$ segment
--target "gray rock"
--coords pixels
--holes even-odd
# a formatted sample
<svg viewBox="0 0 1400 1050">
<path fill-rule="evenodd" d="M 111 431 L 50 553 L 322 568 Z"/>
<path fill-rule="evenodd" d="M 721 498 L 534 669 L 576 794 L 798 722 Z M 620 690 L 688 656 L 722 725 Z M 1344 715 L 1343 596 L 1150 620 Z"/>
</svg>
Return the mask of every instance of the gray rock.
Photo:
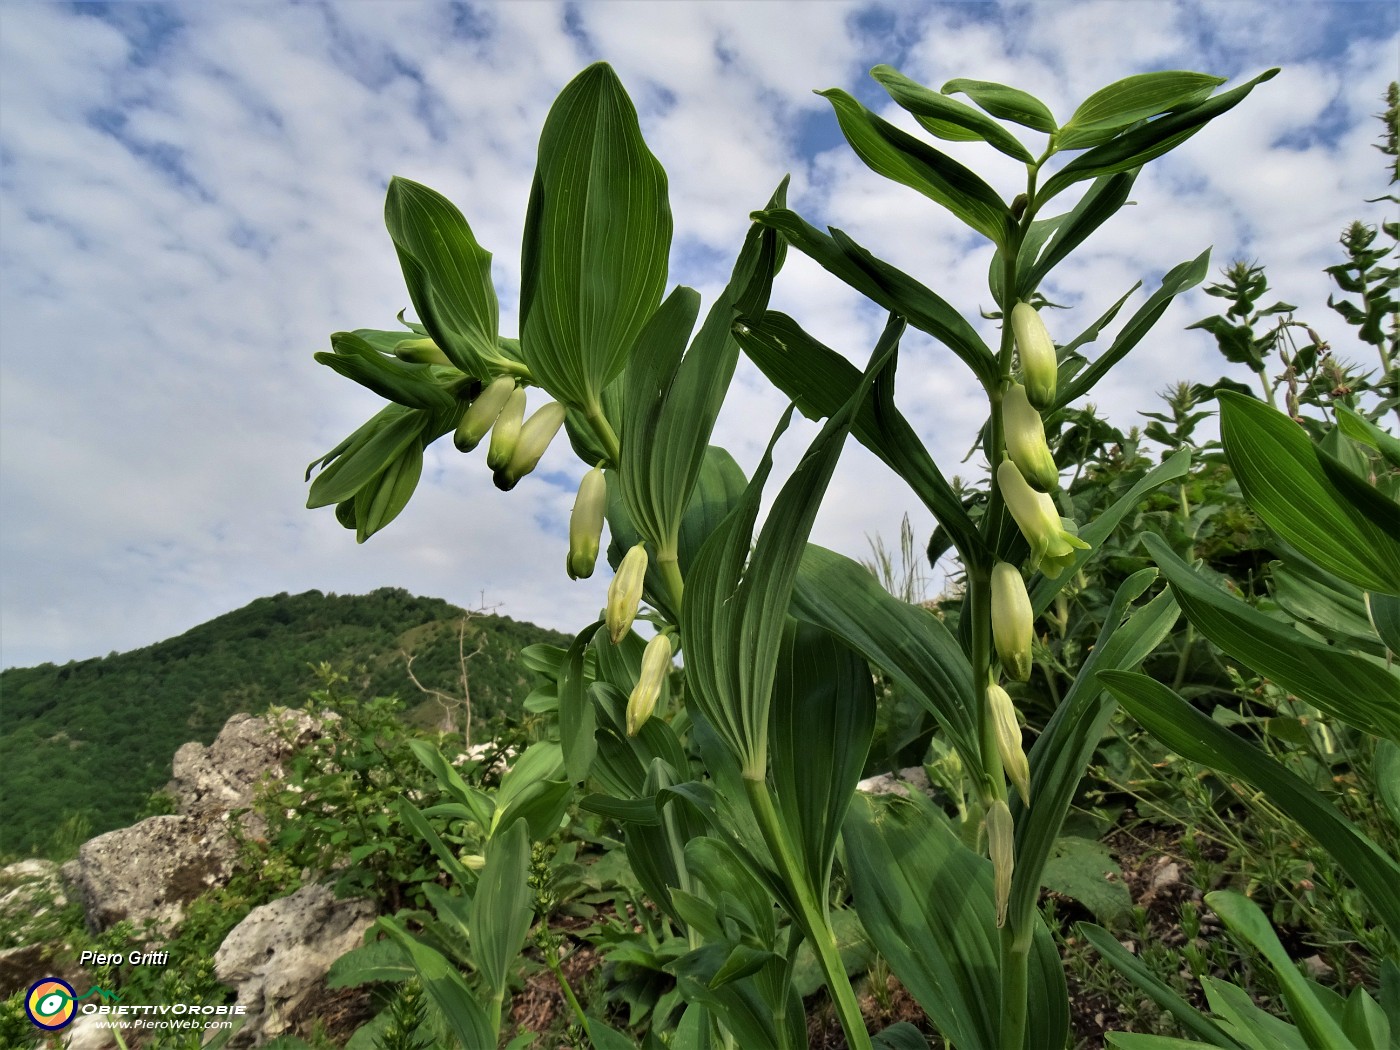
<svg viewBox="0 0 1400 1050">
<path fill-rule="evenodd" d="M 251 805 L 258 786 L 267 778 L 281 776 L 283 759 L 319 735 L 319 725 L 304 712 L 285 711 L 261 717 L 242 714 L 232 715 L 213 743 L 207 747 L 196 742 L 186 743 L 175 753 L 173 764 L 173 778 L 165 790 L 175 798 L 177 814 L 205 820 L 224 819 L 230 811 L 247 809 Z"/>
<path fill-rule="evenodd" d="M 239 1004 L 246 1007 L 246 1022 L 229 1046 L 257 1046 L 290 1030 L 307 1005 L 324 990 L 324 979 L 332 962 L 359 944 L 377 914 L 374 904 L 366 900 L 338 900 L 327 886 L 306 886 L 289 896 L 254 909 L 226 938 L 213 959 L 217 978 L 236 990 Z"/>
<path fill-rule="evenodd" d="M 228 876 L 237 850 L 223 823 L 209 823 L 186 816 L 151 817 L 129 828 L 103 834 L 82 845 L 76 862 L 64 866 L 63 873 L 82 901 L 89 929 L 99 932 L 122 920 L 130 920 L 139 929 L 148 918 L 166 933 L 183 918 L 185 905 Z"/>
<path fill-rule="evenodd" d="M 97 1027 L 104 1020 L 94 1015 L 80 1015 L 71 1025 L 62 1032 L 66 1050 L 119 1050 L 110 1028 Z"/>
</svg>

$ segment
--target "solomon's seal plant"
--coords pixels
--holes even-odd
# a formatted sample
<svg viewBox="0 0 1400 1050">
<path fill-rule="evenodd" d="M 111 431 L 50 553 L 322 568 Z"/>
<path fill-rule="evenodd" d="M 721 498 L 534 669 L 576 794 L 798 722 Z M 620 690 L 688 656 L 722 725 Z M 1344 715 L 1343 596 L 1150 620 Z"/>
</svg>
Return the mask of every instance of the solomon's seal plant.
<svg viewBox="0 0 1400 1050">
<path fill-rule="evenodd" d="M 385 216 L 417 318 L 404 332 L 340 332 L 319 359 L 390 400 L 390 405 L 323 458 L 309 496 L 365 539 L 397 515 L 414 491 L 425 445 L 448 433 L 469 454 L 490 430 L 487 465 L 508 489 L 539 462 L 561 424 L 586 473 L 570 520 L 567 577 L 591 575 L 606 518 L 614 576 L 603 612 L 561 654 L 522 653 L 556 719 L 551 735 L 521 756 L 494 799 L 463 786 L 440 755 L 420 754 L 486 844 L 480 871 L 444 857 L 462 895 L 436 894 L 434 928 L 468 929 L 472 979 L 396 919 L 383 923 L 465 1046 L 495 1045 L 510 962 L 528 935 L 528 844 L 552 833 L 569 805 L 612 821 L 645 896 L 684 939 L 685 952 L 665 964 L 683 1002 L 670 1045 L 775 1050 L 807 1046 L 806 1024 L 794 977 L 800 954 L 817 963 L 850 1047 L 894 1046 L 910 1032 L 867 1033 L 836 934 L 837 887 L 849 887 L 864 932 L 950 1044 L 963 1050 L 1061 1050 L 1069 1027 L 1065 976 L 1036 904 L 1053 845 L 1114 703 L 1102 683 L 1137 667 L 1178 622 L 1179 587 L 1145 598 L 1158 573 L 1145 568 L 1118 587 L 1090 655 L 1028 754 L 1006 677 L 1023 698 L 1032 687 L 1032 625 L 1083 572 L 1126 514 L 1154 489 L 1186 474 L 1185 449 L 1141 475 L 1104 511 L 1077 526 L 1058 477 L 1087 454 L 1046 443 L 1066 413 L 1145 337 L 1174 297 L 1204 279 L 1209 252 L 1175 266 L 1091 363 L 1080 353 L 1114 322 L 1132 290 L 1058 348 L 1039 315 L 1045 278 L 1123 207 L 1139 170 L 1244 100 L 1273 70 L 1224 92 L 1221 78 L 1187 71 L 1148 72 L 1101 88 L 1063 119 L 1030 94 L 1006 84 L 955 78 L 935 90 L 882 65 L 872 75 L 928 136 L 896 128 L 841 89 L 823 91 L 851 148 L 867 166 L 949 212 L 995 250 L 987 280 L 996 332 L 835 227 L 819 228 L 788 207 L 786 179 L 753 218 L 725 288 L 705 312 L 694 290 L 667 284 L 672 225 L 664 170 L 645 144 L 633 105 L 611 68 L 597 63 L 564 87 L 543 128 L 524 230 L 518 338 L 502 335 L 490 257 L 450 201 L 404 178 L 390 183 Z M 887 593 L 859 563 L 807 541 L 840 453 L 851 436 L 871 450 L 933 515 L 966 574 L 956 626 Z M 901 411 L 897 367 L 910 327 L 933 339 L 918 367 L 959 370 L 988 404 L 979 442 L 987 479 L 977 499 L 955 490 Z M 950 815 L 922 796 L 875 800 L 856 795 L 881 717 L 872 671 L 912 703 L 964 777 L 966 805 Z M 798 251 L 881 307 L 888 321 L 859 367 L 767 303 L 787 252 Z M 751 477 L 710 438 L 741 352 L 791 400 Z M 979 142 L 1024 166 L 1024 184 L 1010 201 L 937 143 Z M 823 425 L 760 522 L 774 448 L 796 410 Z M 577 1006 L 579 1026 L 598 1047 L 635 1045 Z M 683 663 L 682 703 L 659 704 L 677 644 Z M 524 422 L 529 387 L 552 402 Z M 659 632 L 646 644 L 632 628 L 641 613 Z"/>
</svg>

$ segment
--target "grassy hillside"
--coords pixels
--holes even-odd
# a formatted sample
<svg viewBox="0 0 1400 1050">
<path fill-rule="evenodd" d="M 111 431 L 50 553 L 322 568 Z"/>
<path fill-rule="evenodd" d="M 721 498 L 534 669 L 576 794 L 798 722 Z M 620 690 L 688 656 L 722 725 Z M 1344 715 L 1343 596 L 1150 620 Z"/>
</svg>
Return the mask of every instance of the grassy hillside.
<svg viewBox="0 0 1400 1050">
<path fill-rule="evenodd" d="M 458 632 L 465 612 L 444 601 L 386 588 L 362 596 L 323 594 L 318 591 L 263 598 L 156 645 L 108 657 L 0 671 L 5 723 L 0 746 L 0 855 L 39 853 L 69 814 L 84 813 L 96 833 L 130 824 L 153 791 L 169 781 L 173 752 L 189 740 L 210 743 L 230 715 L 242 711 L 259 713 L 270 705 L 299 706 L 318 681 L 314 668 L 324 661 L 349 678 L 351 690 L 363 696 L 397 695 L 410 705 L 413 720 L 438 721 L 442 711 L 419 691 L 406 674 L 404 651 L 413 656 L 413 672 L 424 686 L 459 694 Z M 522 647 L 538 641 L 567 642 L 562 635 L 498 616 L 481 614 L 468 618 L 465 652 L 481 651 L 468 661 L 475 723 L 516 707 L 529 688 L 511 657 Z"/>
</svg>

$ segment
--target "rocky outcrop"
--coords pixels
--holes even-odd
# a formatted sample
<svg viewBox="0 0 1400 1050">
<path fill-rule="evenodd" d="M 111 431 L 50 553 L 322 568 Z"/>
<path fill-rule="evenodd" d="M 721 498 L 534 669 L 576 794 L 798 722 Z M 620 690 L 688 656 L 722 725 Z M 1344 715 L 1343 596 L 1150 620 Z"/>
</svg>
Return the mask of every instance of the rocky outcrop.
<svg viewBox="0 0 1400 1050">
<path fill-rule="evenodd" d="M 124 919 L 139 929 L 150 919 L 165 933 L 182 920 L 186 904 L 229 876 L 237 852 L 230 821 L 251 805 L 259 785 L 270 776 L 280 776 L 284 759 L 316 734 L 317 724 L 302 712 L 287 712 L 274 716 L 233 715 L 211 746 L 189 743 L 180 748 L 174 759 L 174 778 L 166 789 L 175 799 L 177 814 L 149 818 L 130 827 L 98 836 L 81 846 L 77 859 L 64 866 L 63 875 L 83 903 L 89 928 L 97 933 Z M 247 833 L 258 832 L 244 820 Z"/>
<path fill-rule="evenodd" d="M 227 937 L 213 959 L 217 978 L 236 990 L 239 1004 L 247 1007 L 246 1024 L 229 1046 L 257 1046 L 286 1032 L 324 990 L 324 979 L 332 962 L 359 944 L 376 915 L 375 905 L 365 900 L 338 900 L 327 886 L 306 886 L 289 896 L 253 910 Z"/>
</svg>

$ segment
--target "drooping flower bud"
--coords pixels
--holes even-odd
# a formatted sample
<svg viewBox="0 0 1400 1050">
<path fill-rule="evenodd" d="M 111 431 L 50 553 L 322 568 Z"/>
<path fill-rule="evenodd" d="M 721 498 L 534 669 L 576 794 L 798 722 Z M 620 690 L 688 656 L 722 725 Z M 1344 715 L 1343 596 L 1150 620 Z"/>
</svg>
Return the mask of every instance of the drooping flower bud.
<svg viewBox="0 0 1400 1050">
<path fill-rule="evenodd" d="M 1014 869 L 1014 824 L 1007 802 L 997 798 L 988 809 L 985 818 L 988 837 L 988 852 L 994 868 L 994 895 L 996 907 L 996 924 L 999 929 L 1005 925 Z"/>
<path fill-rule="evenodd" d="M 992 683 L 987 686 L 986 697 L 988 712 L 995 730 L 998 750 L 1004 770 L 1025 803 L 1029 806 L 1030 784 L 1030 774 L 1028 760 L 1022 747 L 1021 732 L 1014 705 L 1008 693 L 998 684 Z"/>
<path fill-rule="evenodd" d="M 464 413 L 454 436 L 454 445 L 462 452 L 471 452 L 491 428 L 496 421 L 515 388 L 515 380 L 508 376 L 500 376 L 487 385 Z"/>
<path fill-rule="evenodd" d="M 586 579 L 592 576 L 598 555 L 607 499 L 605 475 L 601 467 L 596 467 L 586 473 L 580 484 L 570 519 L 570 547 L 566 562 L 566 569 L 571 580 Z"/>
<path fill-rule="evenodd" d="M 638 543 L 625 554 L 613 579 L 609 585 L 605 616 L 607 629 L 614 644 L 619 644 L 630 630 L 642 597 L 648 560 L 644 543 Z"/>
<path fill-rule="evenodd" d="M 1008 677 L 1021 682 L 1029 680 L 1031 669 L 1031 646 L 1033 635 L 1033 612 L 1025 585 L 1019 569 L 1007 562 L 999 562 L 993 567 L 991 579 L 991 614 L 994 645 Z"/>
<path fill-rule="evenodd" d="M 487 457 L 487 466 L 494 472 L 503 471 L 509 464 L 519 439 L 526 406 L 526 392 L 524 387 L 518 387 L 511 391 L 492 428 Z"/>
<path fill-rule="evenodd" d="M 504 491 L 512 489 L 519 479 L 533 470 L 564 422 L 565 410 L 563 405 L 552 401 L 538 409 L 522 426 L 508 464 L 503 470 L 498 470 L 494 476 L 495 485 Z"/>
<path fill-rule="evenodd" d="M 1046 440 L 1043 422 L 1040 415 L 1030 403 L 1024 385 L 1013 383 L 1004 393 L 1002 401 L 1003 434 L 1006 450 L 1026 480 L 1038 490 L 1049 492 L 1058 488 L 1058 470 Z"/>
<path fill-rule="evenodd" d="M 1050 496 L 1032 489 L 1010 459 L 1006 459 L 997 467 L 997 479 L 1004 502 L 1031 547 L 1029 567 L 1032 572 L 1040 569 L 1048 578 L 1057 578 L 1073 563 L 1075 550 L 1089 549 L 1090 545 L 1066 529 Z"/>
<path fill-rule="evenodd" d="M 1043 410 L 1051 406 L 1055 398 L 1058 368 L 1055 347 L 1048 331 L 1035 308 L 1021 301 L 1012 309 L 1011 320 L 1021 366 L 1023 380 L 1030 404 L 1038 409 Z"/>
<path fill-rule="evenodd" d="M 400 360 L 410 363 L 453 366 L 453 363 L 430 337 L 404 339 L 395 345 L 394 353 Z"/>
<path fill-rule="evenodd" d="M 669 635 L 659 634 L 648 642 L 643 654 L 638 680 L 629 697 L 626 712 L 626 732 L 629 737 L 634 737 L 654 712 L 666 678 L 670 670 L 673 652 Z"/>
</svg>

